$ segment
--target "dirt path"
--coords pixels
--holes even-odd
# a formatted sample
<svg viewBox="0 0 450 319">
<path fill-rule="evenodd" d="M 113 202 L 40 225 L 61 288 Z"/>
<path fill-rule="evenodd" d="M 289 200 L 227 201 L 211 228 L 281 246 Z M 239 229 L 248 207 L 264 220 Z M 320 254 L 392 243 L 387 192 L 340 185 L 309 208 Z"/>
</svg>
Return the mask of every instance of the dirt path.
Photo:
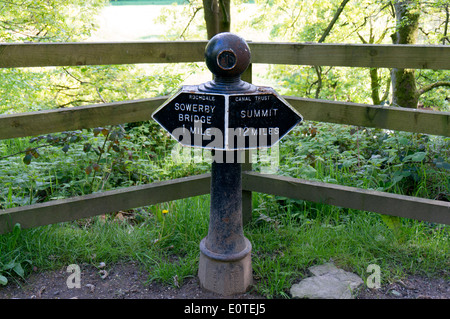
<svg viewBox="0 0 450 319">
<path fill-rule="evenodd" d="M 33 274 L 23 283 L 11 283 L 4 287 L 0 287 L 0 299 L 9 299 L 13 298 L 24 299 L 219 299 L 224 297 L 204 290 L 199 287 L 198 278 L 193 278 L 186 280 L 178 287 L 165 286 L 160 284 L 146 283 L 149 276 L 134 263 L 116 264 L 112 267 L 97 268 L 91 265 L 81 265 L 80 288 L 68 288 L 67 281 L 71 273 L 64 269 L 37 273 Z M 232 298 L 264 298 L 255 294 L 250 293 L 236 296 Z M 72 276 L 70 282 L 75 283 Z M 174 277 L 174 285 L 178 279 Z"/>
<path fill-rule="evenodd" d="M 198 277 L 186 280 L 178 287 L 172 287 L 146 282 L 149 274 L 141 270 L 136 263 L 126 263 L 98 268 L 91 265 L 81 265 L 80 288 L 68 289 L 67 282 L 71 274 L 66 268 L 57 271 L 33 273 L 26 281 L 19 284 L 11 281 L 6 287 L 0 287 L 0 299 L 223 299 L 222 296 L 204 290 L 199 287 Z M 361 289 L 357 297 L 359 299 L 450 299 L 450 282 L 443 279 L 420 278 L 416 276 L 383 286 L 379 289 Z M 251 290 L 249 293 L 233 296 L 232 299 L 265 299 Z M 174 278 L 175 285 L 178 278 Z"/>
</svg>

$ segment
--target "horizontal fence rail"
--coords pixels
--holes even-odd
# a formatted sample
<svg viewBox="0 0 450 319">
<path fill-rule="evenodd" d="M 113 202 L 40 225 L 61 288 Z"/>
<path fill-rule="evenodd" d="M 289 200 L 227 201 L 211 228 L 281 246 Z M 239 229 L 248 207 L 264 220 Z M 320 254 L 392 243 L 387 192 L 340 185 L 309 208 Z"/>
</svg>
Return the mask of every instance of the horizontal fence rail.
<svg viewBox="0 0 450 319">
<path fill-rule="evenodd" d="M 22 228 L 30 228 L 54 223 L 63 222 L 105 214 L 149 205 L 206 194 L 210 192 L 210 173 L 200 175 L 159 182 L 138 186 L 134 186 L 121 189 L 51 201 L 43 203 L 35 204 L 3 210 L 0 210 L 0 234 L 11 231 L 16 223 L 20 224 Z"/>
<path fill-rule="evenodd" d="M 333 184 L 306 180 L 282 176 L 262 174 L 255 172 L 244 172 L 242 176 L 242 181 L 243 189 L 257 192 L 310 201 L 325 204 L 366 211 L 432 222 L 437 223 L 450 224 L 450 203 L 443 201 L 427 199 L 363 189 Z"/>
<path fill-rule="evenodd" d="M 252 53 L 252 63 L 304 65 L 338 66 L 349 67 L 392 68 L 435 69 L 450 69 L 450 46 L 396 45 L 356 44 L 328 44 L 324 43 L 320 44 L 306 43 L 249 43 Z"/>
<path fill-rule="evenodd" d="M 155 63 L 171 63 L 204 62 L 204 51 L 207 41 L 176 41 L 174 42 L 132 42 L 122 43 L 35 43 L 13 44 L 0 44 L 0 68 L 62 66 Z M 272 64 L 315 65 L 353 67 L 388 68 L 439 69 L 450 69 L 450 46 L 436 45 L 394 45 L 360 44 L 274 43 L 266 43 L 250 42 L 249 46 L 252 53 L 252 63 Z"/>
<path fill-rule="evenodd" d="M 207 194 L 210 190 L 210 174 L 200 175 L 159 182 L 138 186 L 75 197 L 3 210 L 0 210 L 0 234 L 11 231 L 15 223 L 20 223 L 22 228 L 30 228 L 50 224 L 95 216 L 179 199 Z M 243 171 L 242 176 L 242 188 L 246 191 L 258 192 L 342 207 L 438 223 L 450 224 L 450 203 L 442 201 L 420 198 L 339 185 L 282 176 L 262 174 L 257 172 Z"/>
<path fill-rule="evenodd" d="M 303 115 L 306 120 L 343 124 L 402 131 L 435 135 L 450 136 L 450 112 L 443 112 L 415 109 L 353 103 L 292 97 L 285 96 L 286 100 Z"/>
<path fill-rule="evenodd" d="M 0 68 L 31 67 L 64 66 L 99 65 L 120 64 L 165 63 L 200 62 L 204 60 L 205 41 L 188 41 L 184 42 L 149 42 L 105 43 L 35 43 L 13 44 L 0 44 Z"/>
<path fill-rule="evenodd" d="M 99 126 L 119 124 L 151 120 L 151 114 L 169 97 L 160 97 L 156 98 L 100 104 L 61 109 L 6 115 L 0 115 L 0 139 L 34 136 L 42 134 L 60 132 L 66 130 L 74 130 Z M 300 98 L 284 96 L 287 101 L 308 120 L 369 127 L 446 136 L 450 136 L 450 112 L 439 112 L 415 109 L 369 105 L 346 102 L 341 102 Z"/>
<path fill-rule="evenodd" d="M 0 115 L 0 139 L 23 137 L 32 136 L 43 134 L 97 127 L 107 125 L 113 125 L 150 120 L 152 114 L 168 97 L 157 98 L 119 102 L 90 105 L 68 108 L 4 115 Z"/>
</svg>

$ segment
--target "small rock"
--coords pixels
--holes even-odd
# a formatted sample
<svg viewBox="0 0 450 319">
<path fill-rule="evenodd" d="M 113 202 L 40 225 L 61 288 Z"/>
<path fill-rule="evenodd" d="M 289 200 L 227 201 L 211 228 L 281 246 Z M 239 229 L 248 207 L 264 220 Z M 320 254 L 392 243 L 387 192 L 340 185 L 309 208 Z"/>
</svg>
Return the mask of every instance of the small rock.
<svg viewBox="0 0 450 319">
<path fill-rule="evenodd" d="M 104 279 L 108 276 L 108 272 L 105 270 L 100 270 L 99 273 L 102 279 Z"/>
<path fill-rule="evenodd" d="M 36 297 L 40 299 L 42 296 L 42 295 L 46 288 L 45 286 L 42 286 L 36 294 Z"/>
<path fill-rule="evenodd" d="M 93 284 L 86 284 L 86 287 L 89 288 L 91 293 L 94 293 L 95 287 Z"/>
<path fill-rule="evenodd" d="M 390 294 L 391 294 L 397 297 L 402 297 L 402 294 L 396 290 L 392 289 L 394 290 L 390 290 Z"/>
<path fill-rule="evenodd" d="M 293 298 L 321 299 L 354 299 L 353 291 L 364 283 L 361 278 L 355 274 L 343 270 L 336 267 L 331 262 L 326 264 L 312 267 L 308 269 L 314 276 L 304 279 L 299 283 L 292 286 L 290 291 Z"/>
<path fill-rule="evenodd" d="M 341 271 L 343 271 L 338 268 L 332 263 L 325 263 L 325 264 L 313 266 L 308 269 L 311 274 L 315 276 L 320 276 L 325 274 L 329 274 L 336 273 Z"/>
</svg>

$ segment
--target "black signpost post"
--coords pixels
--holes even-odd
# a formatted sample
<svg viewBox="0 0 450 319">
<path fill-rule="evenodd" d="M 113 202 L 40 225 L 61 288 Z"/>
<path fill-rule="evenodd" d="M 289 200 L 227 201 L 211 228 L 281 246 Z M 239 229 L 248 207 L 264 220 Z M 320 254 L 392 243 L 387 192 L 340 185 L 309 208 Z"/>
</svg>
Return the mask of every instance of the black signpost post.
<svg viewBox="0 0 450 319">
<path fill-rule="evenodd" d="M 211 149 L 213 153 L 211 172 L 211 195 L 210 220 L 208 234 L 200 243 L 199 277 L 201 286 L 206 289 L 225 296 L 246 292 L 252 283 L 251 242 L 243 235 L 242 214 L 241 150 L 271 147 L 294 127 L 304 119 L 270 87 L 259 87 L 241 80 L 240 76 L 247 68 L 250 63 L 250 50 L 244 39 L 231 33 L 220 33 L 210 40 L 205 51 L 205 60 L 208 67 L 214 75 L 214 80 L 196 86 L 184 86 L 153 113 L 153 118 L 180 143 L 185 146 Z"/>
</svg>

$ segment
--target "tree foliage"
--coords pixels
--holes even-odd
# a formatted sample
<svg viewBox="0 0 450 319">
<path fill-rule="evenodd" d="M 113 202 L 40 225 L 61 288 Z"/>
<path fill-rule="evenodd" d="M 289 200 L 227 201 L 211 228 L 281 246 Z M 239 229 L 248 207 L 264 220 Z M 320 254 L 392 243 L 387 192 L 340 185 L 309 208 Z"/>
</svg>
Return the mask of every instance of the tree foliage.
<svg viewBox="0 0 450 319">
<path fill-rule="evenodd" d="M 66 107 L 143 98 L 166 94 L 174 90 L 183 78 L 180 74 L 173 76 L 174 65 L 142 68 L 132 65 L 110 65 L 102 66 L 59 67 L 55 68 L 26 68 L 0 69 L 0 114 Z M 44 0 L 33 1 L 29 0 L 21 1 L 0 1 L 0 42 L 64 42 L 83 41 L 87 39 L 97 27 L 95 18 L 108 1 L 102 0 L 71 0 L 67 1 L 57 0 L 48 1 Z M 192 72 L 192 67 L 188 66 L 187 72 Z"/>
<path fill-rule="evenodd" d="M 176 65 L 141 66 L 127 65 L 100 65 L 69 67 L 0 69 L 0 114 L 34 111 L 45 109 L 59 108 L 137 99 L 169 94 L 179 86 L 182 81 L 196 69 L 195 65 L 187 65 L 184 73 L 178 71 Z M 120 180 L 120 176 L 132 177 L 136 151 L 134 146 L 126 143 L 131 138 L 127 133 L 133 125 L 128 127 L 116 126 L 33 137 L 20 150 L 11 150 L 2 154 L 0 161 L 10 157 L 22 156 L 22 164 L 32 166 L 35 162 L 48 161 L 45 149 L 53 149 L 58 155 L 73 156 L 85 166 L 82 170 L 89 182 L 82 184 L 82 192 L 89 192 L 105 186 L 106 181 Z M 95 18 L 101 8 L 107 3 L 103 0 L 95 0 L 42 1 L 0 2 L 0 10 L 4 13 L 0 20 L 0 42 L 66 42 L 86 40 L 96 27 Z M 153 140 L 140 143 L 153 150 L 155 144 L 164 144 L 168 137 L 160 132 L 156 123 L 151 123 L 145 128 Z"/>
<path fill-rule="evenodd" d="M 65 42 L 78 41 L 84 39 L 89 36 L 94 27 L 92 18 L 96 16 L 101 8 L 105 5 L 106 0 L 18 0 L 9 1 L 0 1 L 0 40 L 3 42 Z"/>
<path fill-rule="evenodd" d="M 342 0 L 309 2 L 292 0 L 275 0 L 273 1 L 256 1 L 259 9 L 249 24 L 261 30 L 268 29 L 271 41 L 307 42 L 349 43 L 392 44 L 391 35 L 396 35 L 400 38 L 408 37 L 407 31 L 415 30 L 416 37 L 408 38 L 410 40 L 417 38 L 416 44 L 442 44 L 448 38 L 449 6 L 446 1 L 439 1 L 422 3 L 415 0 L 404 1 L 369 0 L 347 2 Z M 398 87 L 397 80 L 403 79 L 400 75 L 395 78 L 395 73 L 387 69 L 339 68 L 338 67 L 322 68 L 306 66 L 272 66 L 269 74 L 278 82 L 280 90 L 286 93 L 309 97 L 378 104 L 406 104 L 393 99 L 391 75 L 394 75 L 394 88 Z M 410 99 L 419 100 L 419 106 L 441 110 L 447 110 L 449 71 L 417 70 L 406 70 L 416 87 L 411 85 Z M 413 100 L 412 105 L 418 105 Z M 426 94 L 432 90 L 432 94 Z"/>
<path fill-rule="evenodd" d="M 85 40 L 96 27 L 93 19 L 105 4 L 106 0 L 70 0 L 66 1 L 60 0 L 16 0 L 12 1 L 0 1 L 0 42 L 69 42 Z M 39 110 L 59 106 L 55 100 L 52 82 L 61 74 L 60 69 L 38 68 L 24 68 L 20 69 L 0 69 L 0 113 L 9 113 Z"/>
</svg>

